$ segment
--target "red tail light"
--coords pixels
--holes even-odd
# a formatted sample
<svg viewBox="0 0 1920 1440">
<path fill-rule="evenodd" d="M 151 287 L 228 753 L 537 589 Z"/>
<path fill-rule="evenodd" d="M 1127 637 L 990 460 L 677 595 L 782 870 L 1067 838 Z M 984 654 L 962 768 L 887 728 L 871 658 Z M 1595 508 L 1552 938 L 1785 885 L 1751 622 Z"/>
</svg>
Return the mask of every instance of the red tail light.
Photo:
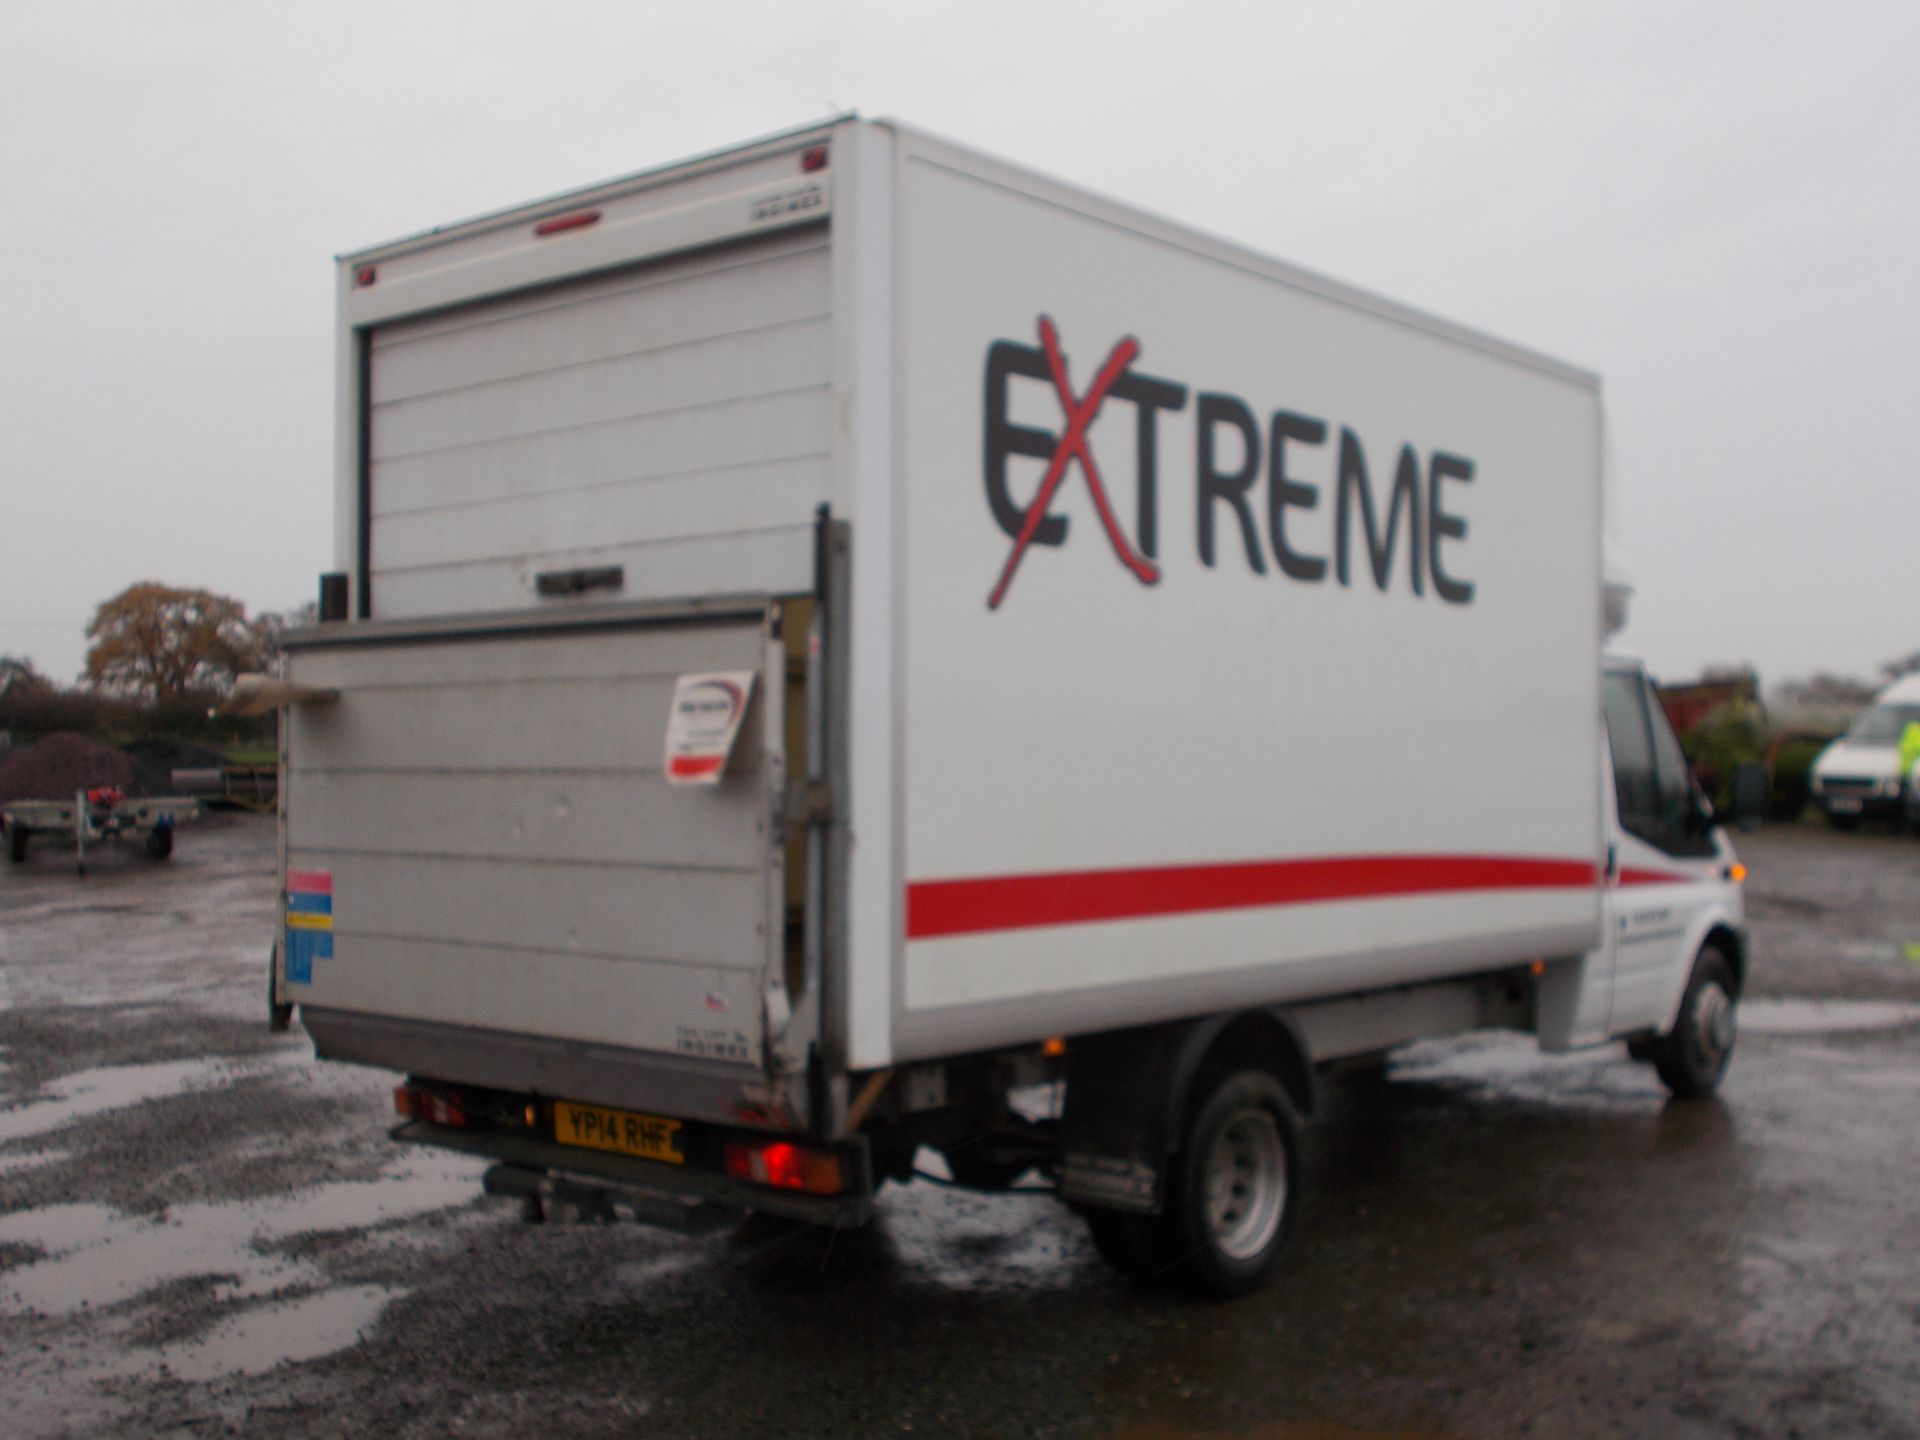
<svg viewBox="0 0 1920 1440">
<path fill-rule="evenodd" d="M 785 1141 L 729 1143 L 724 1150 L 728 1175 L 755 1183 L 825 1195 L 839 1194 L 844 1188 L 840 1158 L 832 1152 L 804 1147 Z"/>
<path fill-rule="evenodd" d="M 469 1122 L 461 1100 L 457 1097 L 436 1092 L 418 1085 L 398 1087 L 394 1092 L 395 1110 L 402 1116 L 448 1127 L 464 1128 Z"/>
<path fill-rule="evenodd" d="M 816 172 L 827 168 L 829 160 L 829 151 L 827 146 L 822 145 L 809 148 L 803 152 L 801 159 L 801 169 L 807 173 Z"/>
</svg>

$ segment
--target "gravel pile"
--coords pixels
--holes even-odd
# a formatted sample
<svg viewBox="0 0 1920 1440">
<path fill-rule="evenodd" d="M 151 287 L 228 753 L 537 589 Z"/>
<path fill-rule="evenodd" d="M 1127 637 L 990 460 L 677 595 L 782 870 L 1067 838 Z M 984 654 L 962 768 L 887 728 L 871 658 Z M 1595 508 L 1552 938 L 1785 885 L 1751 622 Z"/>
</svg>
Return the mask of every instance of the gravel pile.
<svg viewBox="0 0 1920 1440">
<path fill-rule="evenodd" d="M 72 733 L 53 734 L 33 745 L 8 752 L 0 762 L 0 803 L 22 799 L 69 799 L 76 791 L 102 787 L 131 788 L 137 771 L 132 759 L 119 751 Z"/>
</svg>

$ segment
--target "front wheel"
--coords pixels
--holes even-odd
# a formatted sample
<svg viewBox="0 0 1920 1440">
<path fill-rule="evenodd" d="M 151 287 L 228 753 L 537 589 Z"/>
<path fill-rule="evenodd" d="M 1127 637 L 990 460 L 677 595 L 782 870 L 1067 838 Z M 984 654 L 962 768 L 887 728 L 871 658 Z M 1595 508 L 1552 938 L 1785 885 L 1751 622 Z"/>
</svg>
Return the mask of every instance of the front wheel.
<svg viewBox="0 0 1920 1440">
<path fill-rule="evenodd" d="M 1676 1097 L 1689 1098 L 1710 1094 L 1719 1086 L 1731 1057 L 1736 1039 L 1737 987 L 1730 963 L 1717 947 L 1704 946 L 1695 963 L 1673 1030 L 1651 1043 L 1651 1058 L 1662 1081 Z"/>
<path fill-rule="evenodd" d="M 148 857 L 157 861 L 167 859 L 173 852 L 174 831 L 170 828 L 156 828 L 147 834 L 144 845 L 145 852 Z"/>
<path fill-rule="evenodd" d="M 25 826 L 16 821 L 6 826 L 7 851 L 9 862 L 16 864 L 25 863 L 28 851 L 29 831 Z"/>
<path fill-rule="evenodd" d="M 1273 1076 L 1257 1069 L 1222 1074 L 1198 1093 L 1181 1150 L 1170 1162 L 1165 1206 L 1159 1221 L 1158 1250 L 1173 1278 L 1192 1290 L 1222 1298 L 1245 1294 L 1260 1285 L 1274 1267 L 1292 1228 L 1300 1186 L 1301 1126 L 1286 1092 Z"/>
</svg>

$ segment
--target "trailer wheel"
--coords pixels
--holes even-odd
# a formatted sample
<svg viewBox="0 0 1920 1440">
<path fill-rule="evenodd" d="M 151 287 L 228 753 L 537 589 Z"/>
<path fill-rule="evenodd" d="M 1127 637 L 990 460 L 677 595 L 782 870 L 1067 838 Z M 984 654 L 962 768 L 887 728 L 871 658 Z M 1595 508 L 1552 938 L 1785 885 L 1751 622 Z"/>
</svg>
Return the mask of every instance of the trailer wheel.
<svg viewBox="0 0 1920 1440">
<path fill-rule="evenodd" d="M 23 863 L 27 857 L 29 834 L 28 828 L 16 821 L 6 826 L 7 850 L 9 862 L 16 864 Z"/>
<path fill-rule="evenodd" d="M 1217 1297 L 1238 1296 L 1258 1287 L 1275 1265 L 1293 1226 L 1300 1175 L 1300 1123 L 1285 1090 L 1272 1075 L 1260 1070 L 1239 1070 L 1200 1083 L 1180 1152 L 1170 1161 L 1165 1208 L 1159 1220 L 1158 1252 L 1168 1257 L 1170 1274 L 1188 1288 Z"/>
<path fill-rule="evenodd" d="M 171 855 L 173 848 L 173 830 L 169 828 L 156 828 L 149 832 L 145 840 L 145 852 L 148 857 L 156 861 L 165 860 Z"/>
<path fill-rule="evenodd" d="M 1650 1055 L 1662 1081 L 1676 1097 L 1689 1098 L 1710 1094 L 1718 1087 L 1731 1057 L 1736 1038 L 1737 987 L 1730 964 L 1717 946 L 1704 945 L 1695 963 L 1673 1031 L 1653 1042 Z"/>
</svg>

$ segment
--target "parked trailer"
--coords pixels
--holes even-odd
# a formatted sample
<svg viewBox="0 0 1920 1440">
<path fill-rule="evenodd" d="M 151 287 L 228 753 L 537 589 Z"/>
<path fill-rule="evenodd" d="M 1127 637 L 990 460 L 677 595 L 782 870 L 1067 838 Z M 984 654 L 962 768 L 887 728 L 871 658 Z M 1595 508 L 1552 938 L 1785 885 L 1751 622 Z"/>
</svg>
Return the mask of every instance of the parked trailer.
<svg viewBox="0 0 1920 1440">
<path fill-rule="evenodd" d="M 109 840 L 140 844 L 148 858 L 164 860 L 171 856 L 176 826 L 198 815 L 198 801 L 190 797 L 129 798 L 116 787 L 77 791 L 72 800 L 13 800 L 0 807 L 0 829 L 5 833 L 8 861 L 17 864 L 25 862 L 33 836 L 55 836 L 71 843 L 78 872 L 85 875 L 87 845 Z"/>
<path fill-rule="evenodd" d="M 493 1157 L 486 1187 L 545 1208 L 699 1228 L 751 1209 L 851 1225 L 931 1147 L 968 1186 L 1046 1177 L 1120 1267 L 1228 1294 L 1256 1285 L 1278 1257 L 1301 1193 L 1299 1132 L 1323 1068 L 1440 1033 L 1508 1025 L 1556 1050 L 1626 1037 L 1678 1093 L 1711 1090 L 1726 1063 L 1747 949 L 1735 865 L 1639 667 L 1601 658 L 1599 384 L 1592 375 L 894 124 L 845 118 L 345 256 L 340 263 L 338 572 L 322 579 L 322 623 L 286 638 L 282 779 L 283 921 L 272 998 L 299 1011 L 320 1055 L 402 1071 L 397 1137 Z"/>
</svg>

